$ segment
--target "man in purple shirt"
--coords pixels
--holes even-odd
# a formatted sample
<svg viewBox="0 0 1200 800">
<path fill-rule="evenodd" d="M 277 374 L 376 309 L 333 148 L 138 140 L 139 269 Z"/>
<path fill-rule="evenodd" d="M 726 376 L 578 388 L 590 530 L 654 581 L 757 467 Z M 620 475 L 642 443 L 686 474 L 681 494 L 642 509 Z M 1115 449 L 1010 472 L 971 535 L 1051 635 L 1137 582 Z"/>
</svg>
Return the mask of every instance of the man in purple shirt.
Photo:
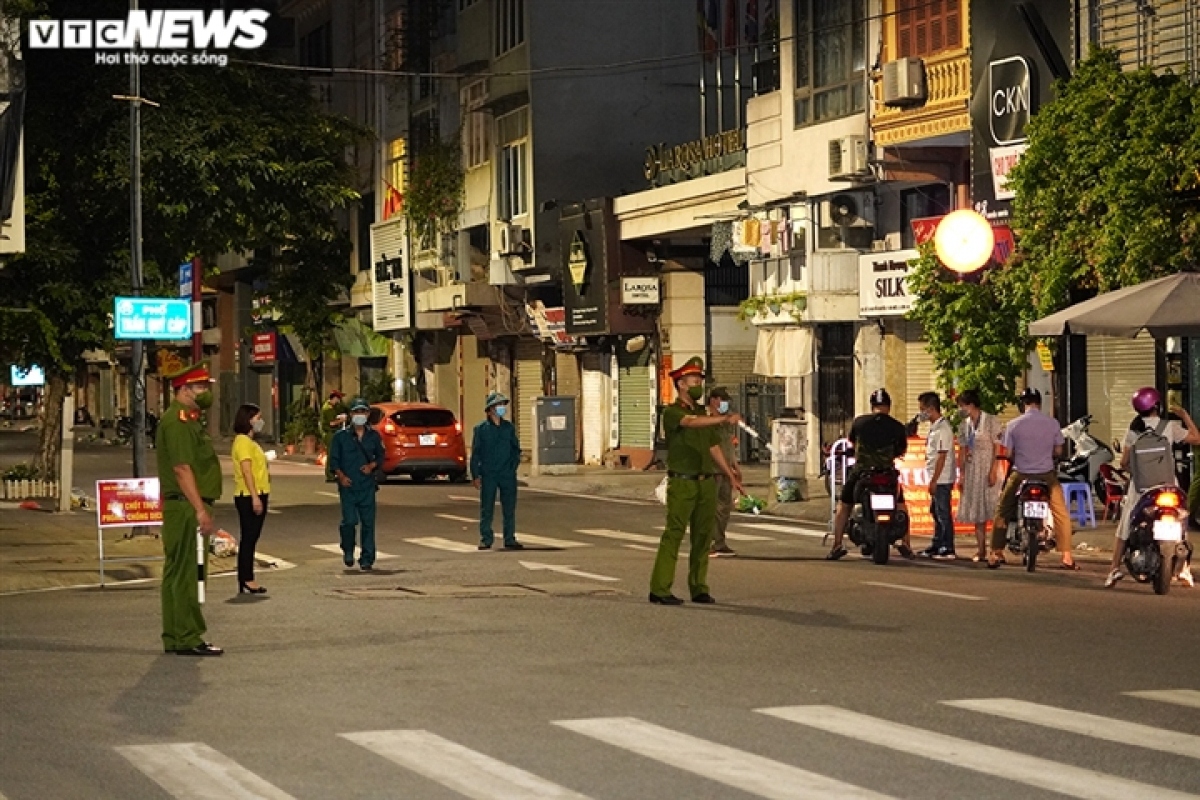
<svg viewBox="0 0 1200 800">
<path fill-rule="evenodd" d="M 1019 397 L 1025 409 L 1022 416 L 1007 424 L 1002 442 L 1009 454 L 1012 470 L 1001 497 L 993 524 L 992 551 L 988 558 L 988 567 L 995 570 L 1004 562 L 1003 552 L 1005 548 L 1008 522 L 1016 517 L 1017 493 L 1022 481 L 1029 478 L 1045 481 L 1050 487 L 1050 506 L 1058 550 L 1062 556 L 1061 569 L 1078 570 L 1073 558 L 1071 547 L 1072 527 L 1062 488 L 1058 483 L 1054 461 L 1063 454 L 1064 439 L 1057 421 L 1041 412 L 1041 393 L 1035 388 L 1026 388 Z"/>
</svg>

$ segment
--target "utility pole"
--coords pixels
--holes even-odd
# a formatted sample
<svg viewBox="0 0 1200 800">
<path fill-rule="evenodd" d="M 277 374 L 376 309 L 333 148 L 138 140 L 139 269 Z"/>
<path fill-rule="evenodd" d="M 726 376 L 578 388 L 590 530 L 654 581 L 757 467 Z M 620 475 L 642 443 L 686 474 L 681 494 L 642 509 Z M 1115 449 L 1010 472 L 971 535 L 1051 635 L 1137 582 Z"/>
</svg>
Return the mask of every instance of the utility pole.
<svg viewBox="0 0 1200 800">
<path fill-rule="evenodd" d="M 140 66 L 138 62 L 138 48 L 135 40 L 131 52 L 133 56 L 130 65 L 130 150 L 131 191 L 130 198 L 131 222 L 131 290 L 134 297 L 141 296 L 143 287 L 142 260 L 142 214 L 140 113 L 141 109 L 140 80 Z M 143 340 L 133 339 L 132 346 L 131 379 L 132 383 L 131 405 L 133 462 L 133 478 L 144 477 L 146 470 L 145 460 L 146 430 L 145 354 Z M 130 0 L 131 11 L 138 10 L 138 0 Z"/>
</svg>

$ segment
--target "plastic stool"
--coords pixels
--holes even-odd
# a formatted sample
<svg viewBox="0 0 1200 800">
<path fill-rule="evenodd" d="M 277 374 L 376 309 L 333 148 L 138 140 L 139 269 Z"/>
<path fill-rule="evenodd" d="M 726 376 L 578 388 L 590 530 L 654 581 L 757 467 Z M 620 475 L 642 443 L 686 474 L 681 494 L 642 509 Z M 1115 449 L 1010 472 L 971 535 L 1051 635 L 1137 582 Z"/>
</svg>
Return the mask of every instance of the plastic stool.
<svg viewBox="0 0 1200 800">
<path fill-rule="evenodd" d="M 1066 504 L 1072 521 L 1081 526 L 1098 527 L 1095 518 L 1091 486 L 1085 482 L 1068 482 L 1062 484 Z"/>
</svg>

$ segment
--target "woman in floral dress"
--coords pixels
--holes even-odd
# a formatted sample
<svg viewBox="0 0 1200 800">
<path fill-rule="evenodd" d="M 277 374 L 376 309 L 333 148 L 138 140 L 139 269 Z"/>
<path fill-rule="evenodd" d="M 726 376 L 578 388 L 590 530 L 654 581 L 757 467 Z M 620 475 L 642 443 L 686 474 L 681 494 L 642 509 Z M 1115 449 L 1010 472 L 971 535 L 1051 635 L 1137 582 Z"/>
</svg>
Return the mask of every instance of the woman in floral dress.
<svg viewBox="0 0 1200 800">
<path fill-rule="evenodd" d="M 995 514 L 1002 485 L 1003 465 L 995 460 L 1002 426 L 995 417 L 982 411 L 977 390 L 964 390 L 957 400 L 962 419 L 958 431 L 959 442 L 958 455 L 959 463 L 960 499 L 955 521 L 975 524 L 977 551 L 973 562 L 985 561 L 987 553 L 987 529 Z"/>
</svg>

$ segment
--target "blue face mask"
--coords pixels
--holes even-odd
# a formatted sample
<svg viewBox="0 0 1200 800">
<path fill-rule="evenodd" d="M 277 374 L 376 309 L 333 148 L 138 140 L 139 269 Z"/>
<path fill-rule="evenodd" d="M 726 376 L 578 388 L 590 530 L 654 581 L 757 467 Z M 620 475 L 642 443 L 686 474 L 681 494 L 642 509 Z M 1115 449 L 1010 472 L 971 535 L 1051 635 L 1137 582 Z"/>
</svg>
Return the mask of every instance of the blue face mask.
<svg viewBox="0 0 1200 800">
<path fill-rule="evenodd" d="M 507 411 L 507 406 L 503 405 L 499 405 L 494 408 L 494 411 L 497 417 L 502 419 L 506 417 Z"/>
<path fill-rule="evenodd" d="M 729 412 L 730 405 L 729 401 L 721 400 L 718 405 L 718 412 L 723 415 Z"/>
</svg>

